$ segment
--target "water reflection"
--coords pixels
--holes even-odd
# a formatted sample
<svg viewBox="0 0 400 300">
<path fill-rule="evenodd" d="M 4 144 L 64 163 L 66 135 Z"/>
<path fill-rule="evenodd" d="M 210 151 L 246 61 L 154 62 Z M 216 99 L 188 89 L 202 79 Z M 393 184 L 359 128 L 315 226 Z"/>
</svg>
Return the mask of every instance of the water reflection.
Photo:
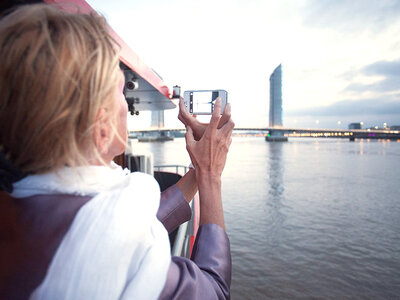
<svg viewBox="0 0 400 300">
<path fill-rule="evenodd" d="M 282 161 L 282 151 L 283 143 L 268 143 L 269 157 L 269 194 L 271 199 L 275 202 L 280 203 L 284 190 L 284 184 L 283 177 L 284 167 Z"/>
<path fill-rule="evenodd" d="M 271 249 L 277 247 L 281 244 L 283 235 L 282 232 L 286 217 L 284 212 L 285 190 L 285 179 L 284 173 L 285 169 L 284 164 L 284 151 L 285 143 L 267 143 L 269 157 L 268 166 L 268 170 L 269 174 L 268 179 L 268 195 L 266 200 L 267 210 L 265 229 L 267 231 L 268 235 L 267 243 L 264 251 L 271 256 Z M 272 257 L 268 258 L 272 260 Z"/>
</svg>

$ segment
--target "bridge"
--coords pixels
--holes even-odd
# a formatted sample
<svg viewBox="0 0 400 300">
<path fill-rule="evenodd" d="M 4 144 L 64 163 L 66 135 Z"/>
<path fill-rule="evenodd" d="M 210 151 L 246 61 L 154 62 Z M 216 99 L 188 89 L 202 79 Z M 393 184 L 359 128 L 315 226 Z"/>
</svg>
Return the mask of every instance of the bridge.
<svg viewBox="0 0 400 300">
<path fill-rule="evenodd" d="M 396 130 L 384 129 L 380 130 L 372 129 L 351 129 L 347 130 L 341 129 L 322 129 L 300 128 L 278 128 L 238 128 L 234 130 L 253 132 L 258 132 L 256 131 L 267 132 L 266 137 L 273 134 L 277 135 L 281 135 L 285 137 L 303 137 L 326 138 L 347 138 L 351 141 L 354 141 L 356 139 L 385 139 L 396 140 L 400 139 L 400 131 Z"/>
<path fill-rule="evenodd" d="M 346 130 L 342 129 L 329 129 L 295 128 L 275 128 L 268 127 L 262 128 L 235 128 L 233 133 L 245 132 L 249 134 L 262 134 L 267 138 L 273 134 L 282 136 L 287 138 L 292 137 L 332 138 L 346 138 L 353 142 L 356 139 L 381 139 L 400 140 L 400 131 L 396 130 L 384 129 L 350 129 Z M 186 129 L 178 128 L 173 129 L 163 128 L 161 129 L 152 129 L 146 130 L 130 131 L 130 137 L 133 138 L 135 137 L 153 133 L 168 134 L 174 135 L 174 133 L 179 132 L 183 134 Z"/>
</svg>

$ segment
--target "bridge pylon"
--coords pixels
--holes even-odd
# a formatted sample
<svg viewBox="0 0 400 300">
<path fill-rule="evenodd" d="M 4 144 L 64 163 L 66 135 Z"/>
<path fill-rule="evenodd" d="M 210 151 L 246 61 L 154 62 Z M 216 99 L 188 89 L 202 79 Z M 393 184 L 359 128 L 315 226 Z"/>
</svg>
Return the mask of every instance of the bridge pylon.
<svg viewBox="0 0 400 300">
<path fill-rule="evenodd" d="M 265 138 L 266 141 L 271 142 L 286 142 L 288 141 L 288 137 L 284 135 L 285 134 L 281 131 L 278 131 L 270 130 L 266 137 Z"/>
</svg>

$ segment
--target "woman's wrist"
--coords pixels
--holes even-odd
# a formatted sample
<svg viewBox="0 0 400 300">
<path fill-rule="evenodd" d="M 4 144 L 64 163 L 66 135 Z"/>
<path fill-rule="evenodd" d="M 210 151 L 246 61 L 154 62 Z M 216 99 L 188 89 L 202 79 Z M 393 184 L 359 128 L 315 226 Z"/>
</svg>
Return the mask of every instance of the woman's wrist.
<svg viewBox="0 0 400 300">
<path fill-rule="evenodd" d="M 215 178 L 205 177 L 198 180 L 200 203 L 200 225 L 210 223 L 216 224 L 225 229 L 225 226 L 223 213 L 221 191 L 221 180 L 219 176 Z"/>
<path fill-rule="evenodd" d="M 221 186 L 222 186 L 220 177 L 215 177 L 203 176 L 199 178 L 196 172 L 196 176 L 198 188 L 201 200 L 201 201 L 206 202 L 220 202 L 221 200 Z"/>
<path fill-rule="evenodd" d="M 176 184 L 176 185 L 182 192 L 186 200 L 189 202 L 192 200 L 198 189 L 197 185 L 197 181 L 194 169 L 189 169 L 189 170 Z"/>
<path fill-rule="evenodd" d="M 221 184 L 221 175 L 208 171 L 204 171 L 197 169 L 195 169 L 196 173 L 196 178 L 199 186 L 203 184 L 208 185 L 215 185 L 220 186 Z"/>
</svg>

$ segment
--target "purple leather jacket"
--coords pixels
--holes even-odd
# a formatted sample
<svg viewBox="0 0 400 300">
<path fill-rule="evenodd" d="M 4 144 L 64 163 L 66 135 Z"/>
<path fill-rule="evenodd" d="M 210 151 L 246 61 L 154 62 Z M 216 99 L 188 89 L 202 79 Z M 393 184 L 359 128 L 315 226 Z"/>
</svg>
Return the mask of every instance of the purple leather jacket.
<svg viewBox="0 0 400 300">
<path fill-rule="evenodd" d="M 0 299 L 28 299 L 30 295 L 45 278 L 46 272 L 57 249 L 78 211 L 92 197 L 87 197 L 68 195 L 39 195 L 21 199 L 13 199 L 0 191 Z M 199 228 L 190 260 L 182 257 L 172 257 L 166 283 L 159 299 L 230 299 L 229 291 L 231 279 L 231 261 L 229 240 L 224 230 L 215 224 L 205 224 Z M 191 213 L 190 207 L 180 191 L 175 185 L 162 193 L 160 205 L 157 216 L 164 226 L 170 232 L 182 223 L 190 219 Z"/>
<path fill-rule="evenodd" d="M 230 244 L 226 233 L 221 227 L 215 224 L 204 224 L 199 228 L 190 259 L 173 256 L 169 270 L 166 283 L 159 299 L 230 299 L 231 269 L 231 263 Z M 190 219 L 191 211 L 187 202 L 184 198 L 180 190 L 174 185 L 162 193 L 160 206 L 157 216 L 169 232 L 184 222 Z"/>
</svg>

